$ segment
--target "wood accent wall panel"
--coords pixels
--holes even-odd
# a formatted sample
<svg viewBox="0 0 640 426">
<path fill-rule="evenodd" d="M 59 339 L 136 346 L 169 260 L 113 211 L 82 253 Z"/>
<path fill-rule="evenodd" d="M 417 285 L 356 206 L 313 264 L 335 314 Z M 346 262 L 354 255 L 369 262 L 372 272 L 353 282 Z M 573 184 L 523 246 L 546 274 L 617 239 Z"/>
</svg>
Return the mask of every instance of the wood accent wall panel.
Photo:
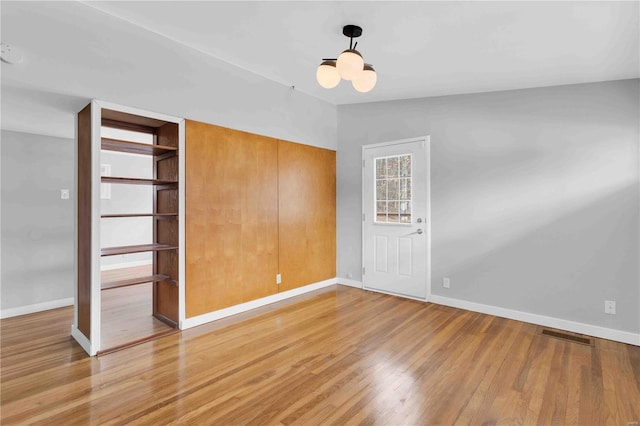
<svg viewBox="0 0 640 426">
<path fill-rule="evenodd" d="M 186 121 L 186 283 L 186 317 L 192 317 L 277 293 L 275 278 L 278 271 L 278 170 L 278 140 L 194 121 Z"/>
<path fill-rule="evenodd" d="M 278 160 L 279 171 L 279 268 L 282 278 L 279 290 L 284 291 L 336 277 L 336 160 L 335 151 L 279 140 Z"/>
<path fill-rule="evenodd" d="M 78 143 L 77 152 L 78 156 L 77 199 L 78 252 L 77 291 L 78 318 L 77 329 L 90 340 L 91 336 L 91 288 L 92 278 L 91 274 L 92 258 L 92 201 L 91 197 L 92 189 L 92 154 L 91 103 L 78 113 Z"/>
<path fill-rule="evenodd" d="M 179 319 L 178 309 L 179 305 L 179 296 L 178 287 L 172 283 L 162 282 L 155 282 L 153 286 L 153 313 L 157 318 L 166 322 L 173 326 L 177 326 Z M 155 188 L 154 213 L 177 213 L 179 209 L 178 202 L 178 187 L 170 187 L 160 186 Z M 155 165 L 155 178 L 160 180 L 179 181 L 179 156 L 170 153 L 154 157 Z M 155 252 L 154 273 L 166 275 L 177 281 L 179 269 L 178 250 L 169 250 L 167 251 Z M 179 246 L 179 234 L 177 217 L 176 220 L 154 220 L 154 242 L 175 246 Z M 167 146 L 178 147 L 179 139 L 178 125 L 174 123 L 168 123 L 156 129 L 156 144 Z"/>
</svg>

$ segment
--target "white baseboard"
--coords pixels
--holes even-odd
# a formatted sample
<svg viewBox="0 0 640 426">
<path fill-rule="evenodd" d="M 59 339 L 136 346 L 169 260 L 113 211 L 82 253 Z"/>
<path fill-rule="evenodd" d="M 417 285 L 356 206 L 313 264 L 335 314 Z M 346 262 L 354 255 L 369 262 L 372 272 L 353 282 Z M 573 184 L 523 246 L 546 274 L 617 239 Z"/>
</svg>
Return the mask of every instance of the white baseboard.
<svg viewBox="0 0 640 426">
<path fill-rule="evenodd" d="M 182 330 L 205 324 L 206 323 L 241 313 L 270 304 L 319 289 L 336 284 L 338 280 L 335 278 L 330 279 L 287 291 L 244 303 L 219 310 L 186 319 L 180 322 L 180 328 Z"/>
<path fill-rule="evenodd" d="M 356 288 L 362 289 L 364 284 L 360 281 L 344 278 L 339 277 L 337 278 L 336 279 L 338 284 L 339 284 Z"/>
<path fill-rule="evenodd" d="M 92 353 L 90 341 L 86 337 L 75 325 L 71 325 L 71 335 L 85 351 L 88 355 L 92 356 L 96 354 L 95 352 Z"/>
<path fill-rule="evenodd" d="M 58 308 L 62 307 L 71 306 L 74 304 L 74 298 L 66 298 L 64 299 L 54 300 L 35 304 L 11 308 L 0 310 L 0 319 L 8 318 L 23 315 L 44 311 Z"/>
<path fill-rule="evenodd" d="M 119 269 L 123 268 L 140 266 L 151 265 L 153 264 L 152 261 L 146 260 L 142 260 L 140 261 L 124 262 L 115 264 L 107 265 L 101 265 L 101 266 L 100 270 L 103 271 Z"/>
<path fill-rule="evenodd" d="M 583 323 L 514 310 L 457 299 L 436 295 L 431 295 L 428 300 L 430 302 L 443 305 L 496 316 L 563 330 L 624 343 L 640 346 L 640 334 L 612 329 Z"/>
</svg>

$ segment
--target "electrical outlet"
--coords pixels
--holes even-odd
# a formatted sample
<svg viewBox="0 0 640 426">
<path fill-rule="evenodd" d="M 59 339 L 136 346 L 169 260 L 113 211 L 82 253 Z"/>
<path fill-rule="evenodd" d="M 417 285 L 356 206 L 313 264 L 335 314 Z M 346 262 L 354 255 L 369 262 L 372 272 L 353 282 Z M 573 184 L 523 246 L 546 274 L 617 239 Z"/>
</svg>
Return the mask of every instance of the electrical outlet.
<svg viewBox="0 0 640 426">
<path fill-rule="evenodd" d="M 446 277 L 444 277 L 443 280 L 443 287 L 446 288 L 450 288 L 450 278 Z"/>
<path fill-rule="evenodd" d="M 616 302 L 614 301 L 610 301 L 606 300 L 605 303 L 605 313 L 608 314 L 615 315 L 616 313 Z"/>
<path fill-rule="evenodd" d="M 70 194 L 69 189 L 61 189 L 61 199 L 65 200 L 70 198 Z"/>
<path fill-rule="evenodd" d="M 276 277 L 276 284 L 281 284 L 281 274 L 277 274 Z"/>
</svg>

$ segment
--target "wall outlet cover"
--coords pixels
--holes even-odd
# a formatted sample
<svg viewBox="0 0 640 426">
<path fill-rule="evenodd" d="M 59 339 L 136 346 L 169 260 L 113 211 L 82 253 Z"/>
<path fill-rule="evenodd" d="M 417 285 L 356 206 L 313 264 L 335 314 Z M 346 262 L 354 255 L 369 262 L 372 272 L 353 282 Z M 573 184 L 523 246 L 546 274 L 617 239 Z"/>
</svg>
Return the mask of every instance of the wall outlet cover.
<svg viewBox="0 0 640 426">
<path fill-rule="evenodd" d="M 616 302 L 614 301 L 610 301 L 606 300 L 605 303 L 605 313 L 608 314 L 615 315 L 616 313 Z"/>
</svg>

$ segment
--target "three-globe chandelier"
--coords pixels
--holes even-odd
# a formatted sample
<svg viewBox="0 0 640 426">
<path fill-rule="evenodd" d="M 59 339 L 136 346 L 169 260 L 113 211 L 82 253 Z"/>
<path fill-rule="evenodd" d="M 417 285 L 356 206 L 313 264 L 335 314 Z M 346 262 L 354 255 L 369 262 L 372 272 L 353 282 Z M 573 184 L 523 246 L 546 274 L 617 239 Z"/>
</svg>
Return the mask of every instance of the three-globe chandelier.
<svg viewBox="0 0 640 426">
<path fill-rule="evenodd" d="M 324 58 L 316 73 L 316 77 L 319 84 L 323 87 L 328 89 L 336 87 L 342 79 L 351 81 L 353 88 L 359 92 L 369 92 L 376 85 L 377 77 L 375 70 L 371 64 L 366 64 L 361 54 L 356 50 L 357 42 L 353 46 L 353 39 L 362 35 L 362 28 L 355 25 L 347 25 L 343 27 L 343 35 L 350 37 L 350 47 L 339 55 L 337 59 L 333 58 Z"/>
</svg>

